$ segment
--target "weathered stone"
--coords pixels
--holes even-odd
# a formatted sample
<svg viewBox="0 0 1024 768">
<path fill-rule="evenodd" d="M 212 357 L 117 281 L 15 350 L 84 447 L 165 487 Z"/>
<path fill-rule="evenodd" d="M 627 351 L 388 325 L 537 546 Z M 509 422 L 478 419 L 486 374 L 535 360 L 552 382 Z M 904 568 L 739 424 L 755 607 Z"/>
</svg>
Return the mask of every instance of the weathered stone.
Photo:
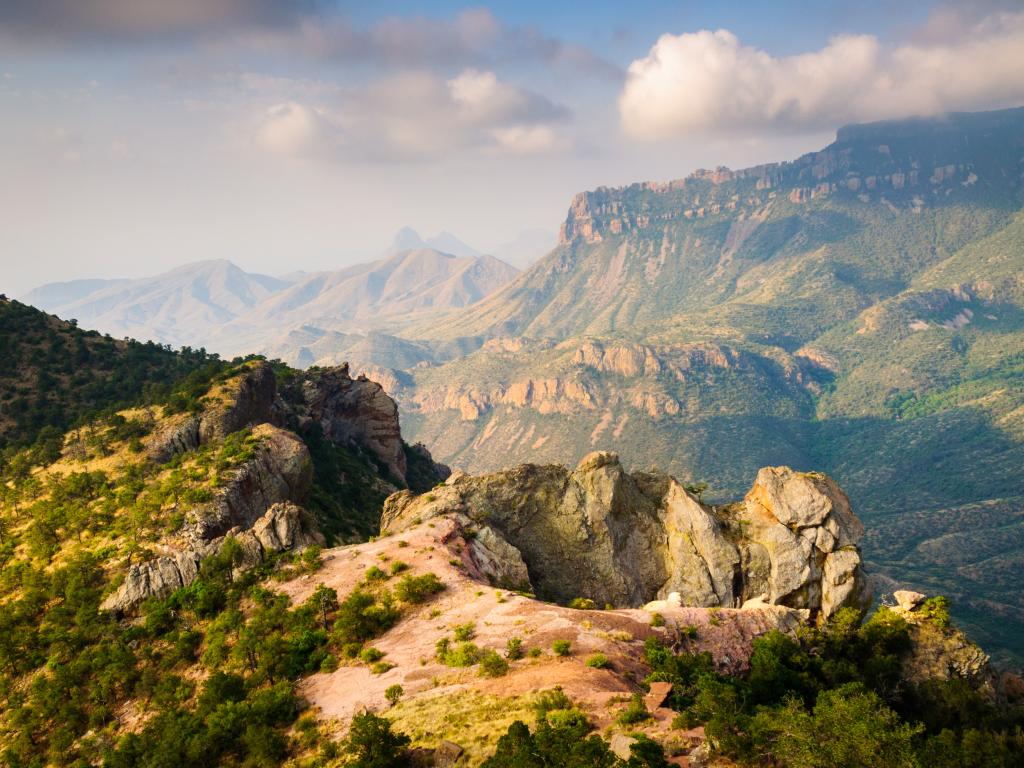
<svg viewBox="0 0 1024 768">
<path fill-rule="evenodd" d="M 434 765 L 438 768 L 448 768 L 456 764 L 465 750 L 459 745 L 453 742 L 444 739 L 434 750 Z"/>
<path fill-rule="evenodd" d="M 244 371 L 213 388 L 206 398 L 206 405 L 201 413 L 174 416 L 148 437 L 145 443 L 148 455 L 155 461 L 165 462 L 177 455 L 214 441 L 221 440 L 228 435 L 243 428 L 275 420 L 276 385 L 273 370 L 267 362 L 256 361 L 247 365 Z"/>
<path fill-rule="evenodd" d="M 663 706 L 664 702 L 672 691 L 673 685 L 667 682 L 652 682 L 648 693 L 644 698 L 644 703 L 648 711 L 652 712 L 657 709 Z"/>
<path fill-rule="evenodd" d="M 317 423 L 326 439 L 341 444 L 352 444 L 364 449 L 387 467 L 397 480 L 405 484 L 407 466 L 405 453 L 400 431 L 397 406 L 380 385 L 363 377 L 352 380 L 347 364 L 339 367 L 306 372 L 297 386 L 289 388 L 286 399 L 302 424 Z"/>
<path fill-rule="evenodd" d="M 921 593 L 909 590 L 898 590 L 892 594 L 900 609 L 908 612 L 913 610 L 922 602 L 926 599 L 925 595 Z"/>
<path fill-rule="evenodd" d="M 744 503 L 712 508 L 700 503 L 671 477 L 648 473 L 626 474 L 615 454 L 597 451 L 585 457 L 573 471 L 557 466 L 525 465 L 499 473 L 477 477 L 462 476 L 422 497 L 403 491 L 386 500 L 381 529 L 388 533 L 437 515 L 462 515 L 488 531 L 486 550 L 499 551 L 494 541 L 501 538 L 520 555 L 538 595 L 562 603 L 581 596 L 618 606 L 638 606 L 676 592 L 683 605 L 736 607 L 764 594 L 768 603 L 808 610 L 823 620 L 845 605 L 863 607 L 867 593 L 857 546 L 862 530 L 840 488 L 823 475 L 797 473 L 787 468 L 764 468 Z"/>
<path fill-rule="evenodd" d="M 612 752 L 619 758 L 623 760 L 628 760 L 631 755 L 631 747 L 637 743 L 637 739 L 622 733 L 616 733 L 610 738 L 609 746 Z"/>
</svg>

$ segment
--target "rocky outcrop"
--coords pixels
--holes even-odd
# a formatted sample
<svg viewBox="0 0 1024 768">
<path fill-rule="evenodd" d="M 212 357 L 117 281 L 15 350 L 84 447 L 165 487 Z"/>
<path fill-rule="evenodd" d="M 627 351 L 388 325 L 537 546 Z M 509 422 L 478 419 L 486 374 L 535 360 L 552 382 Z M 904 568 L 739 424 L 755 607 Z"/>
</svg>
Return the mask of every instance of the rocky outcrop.
<svg viewBox="0 0 1024 768">
<path fill-rule="evenodd" d="M 920 683 L 931 680 L 946 680 L 957 679 L 965 681 L 974 688 L 991 696 L 995 695 L 997 681 L 987 654 L 944 616 L 941 609 L 937 612 L 930 611 L 924 595 L 916 592 L 901 590 L 894 594 L 898 604 L 891 609 L 908 623 L 911 647 L 901 658 L 902 677 L 909 682 Z"/>
<path fill-rule="evenodd" d="M 237 538 L 245 554 L 241 566 L 252 565 L 262 561 L 264 552 L 291 550 L 322 539 L 315 526 L 293 502 L 302 502 L 309 493 L 312 481 L 312 462 L 306 445 L 292 433 L 264 423 L 252 431 L 258 443 L 253 457 L 230 472 L 228 481 L 212 501 L 188 510 L 183 530 L 165 544 L 167 552 L 147 562 L 131 565 L 119 589 L 107 598 L 101 607 L 119 613 L 129 611 L 150 597 L 165 597 L 179 587 L 190 585 L 197 577 L 202 560 L 218 552 L 228 537 Z"/>
<path fill-rule="evenodd" d="M 204 400 L 204 410 L 200 413 L 175 416 L 165 422 L 146 439 L 147 455 L 154 460 L 163 463 L 180 454 L 217 440 L 245 427 L 277 420 L 275 412 L 276 394 L 275 376 L 270 365 L 262 360 L 247 364 L 244 371 L 213 388 Z"/>
<path fill-rule="evenodd" d="M 143 563 L 131 565 L 120 587 L 102 603 L 101 608 L 119 614 L 128 613 L 150 597 L 165 598 L 178 589 L 189 585 L 198 578 L 202 561 L 221 552 L 230 539 L 239 545 L 238 558 L 234 562 L 235 570 L 245 570 L 260 564 L 271 554 L 299 550 L 314 544 L 323 545 L 324 539 L 313 522 L 302 509 L 292 503 L 275 503 L 247 530 L 236 528 L 229 530 L 227 534 L 208 542 L 198 542 L 184 549 L 169 553 Z"/>
<path fill-rule="evenodd" d="M 500 537 L 521 556 L 536 594 L 560 603 L 582 596 L 616 606 L 638 606 L 677 593 L 682 605 L 739 607 L 750 600 L 808 610 L 824 620 L 846 605 L 864 607 L 869 599 L 858 547 L 863 530 L 842 491 L 827 476 L 799 472 L 783 467 L 762 469 L 744 501 L 723 507 L 705 506 L 672 477 L 653 473 L 627 473 L 614 453 L 596 452 L 585 457 L 573 471 L 559 466 L 525 465 L 503 472 L 477 477 L 460 475 L 422 497 L 403 491 L 386 500 L 381 531 L 394 532 L 430 517 L 460 515 L 480 527 L 482 542 Z"/>
<path fill-rule="evenodd" d="M 234 528 L 248 528 L 274 504 L 286 501 L 301 503 L 305 500 L 311 488 L 313 475 L 312 461 L 307 446 L 293 433 L 264 423 L 251 432 L 258 442 L 254 457 L 234 470 L 231 478 L 212 503 L 198 506 L 190 512 L 184 535 L 193 542 L 208 541 Z"/>
<path fill-rule="evenodd" d="M 311 370 L 305 373 L 299 382 L 289 387 L 285 393 L 285 399 L 291 413 L 298 421 L 300 432 L 317 423 L 325 439 L 342 444 L 354 444 L 367 451 L 387 468 L 401 484 L 405 484 L 407 467 L 400 429 L 397 405 L 379 384 L 362 376 L 352 379 L 347 364 L 335 368 Z"/>
</svg>

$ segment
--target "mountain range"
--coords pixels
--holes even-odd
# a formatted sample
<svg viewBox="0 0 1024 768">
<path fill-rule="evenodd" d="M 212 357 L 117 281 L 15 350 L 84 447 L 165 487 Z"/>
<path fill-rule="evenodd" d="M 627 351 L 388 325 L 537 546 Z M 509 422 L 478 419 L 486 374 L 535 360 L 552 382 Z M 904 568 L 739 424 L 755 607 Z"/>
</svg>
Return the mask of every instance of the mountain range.
<svg viewBox="0 0 1024 768">
<path fill-rule="evenodd" d="M 515 461 L 574 463 L 596 448 L 614 448 L 630 465 L 652 464 L 692 483 L 707 483 L 711 500 L 735 497 L 761 465 L 825 469 L 841 483 L 870 530 L 863 546 L 869 570 L 882 587 L 908 586 L 954 597 L 958 619 L 998 654 L 1024 659 L 1024 599 L 1016 588 L 1024 546 L 1024 342 L 1024 108 L 843 127 L 831 145 L 791 161 L 742 169 L 700 170 L 683 179 L 584 191 L 573 199 L 554 250 L 517 276 L 474 254 L 442 257 L 411 231 L 398 234 L 395 253 L 362 269 L 299 277 L 210 330 L 207 347 L 226 353 L 257 350 L 302 366 L 347 359 L 382 383 L 401 408 L 404 433 L 447 462 L 470 471 L 493 471 Z M 93 326 L 85 313 L 61 312 Z"/>
<path fill-rule="evenodd" d="M 830 146 L 793 161 L 741 170 L 699 171 L 684 179 L 595 190 L 575 196 L 553 252 L 492 296 L 465 310 L 417 322 L 395 332 L 415 340 L 442 338 L 481 346 L 463 358 L 401 372 L 377 371 L 401 403 L 407 433 L 431 446 L 443 460 L 472 471 L 491 470 L 509 461 L 574 461 L 596 447 L 611 445 L 630 461 L 651 461 L 681 477 L 710 484 L 713 494 L 733 495 L 753 468 L 770 462 L 822 467 L 839 478 L 876 537 L 865 548 L 876 577 L 955 595 L 964 621 L 991 644 L 1023 653 L 1024 604 L 1013 585 L 1024 550 L 1024 489 L 1016 468 L 1024 462 L 1024 225 L 1024 109 L 845 127 Z"/>
<path fill-rule="evenodd" d="M 398 317 L 405 319 L 430 310 L 468 306 L 495 291 L 518 274 L 515 268 L 491 256 L 479 254 L 446 232 L 430 240 L 460 252 L 461 256 L 427 247 L 412 230 L 401 230 L 387 254 L 379 260 L 332 271 L 293 274 L 280 278 L 245 272 L 227 260 L 196 262 L 150 278 L 131 280 L 84 280 L 44 285 L 28 294 L 25 301 L 116 337 L 131 337 L 179 346 L 206 347 L 228 355 L 274 351 L 281 359 L 303 365 L 351 358 L 368 333 Z M 385 356 L 383 363 L 400 365 L 408 358 Z M 378 359 L 371 356 L 358 362 L 372 364 Z"/>
</svg>

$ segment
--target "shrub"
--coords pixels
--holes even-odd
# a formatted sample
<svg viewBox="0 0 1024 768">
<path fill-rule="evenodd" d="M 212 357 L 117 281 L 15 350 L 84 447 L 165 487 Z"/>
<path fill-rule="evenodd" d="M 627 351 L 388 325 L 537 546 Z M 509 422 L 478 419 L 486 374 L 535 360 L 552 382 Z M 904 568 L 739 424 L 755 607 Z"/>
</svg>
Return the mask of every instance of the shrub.
<svg viewBox="0 0 1024 768">
<path fill-rule="evenodd" d="M 371 665 L 370 669 L 373 675 L 380 675 L 385 673 L 396 666 L 395 665 L 384 661 L 379 661 Z"/>
<path fill-rule="evenodd" d="M 605 669 L 610 667 L 611 663 L 605 654 L 599 652 L 592 655 L 586 660 L 586 666 L 599 669 Z"/>
<path fill-rule="evenodd" d="M 410 566 L 406 563 L 402 561 L 394 561 L 390 567 L 390 572 L 392 576 L 396 576 L 401 573 L 409 569 Z"/>
<path fill-rule="evenodd" d="M 378 661 L 384 657 L 385 653 L 374 647 L 367 647 L 360 652 L 359 657 L 362 661 L 369 664 Z"/>
<path fill-rule="evenodd" d="M 459 644 L 455 649 L 446 654 L 444 661 L 445 665 L 456 667 L 468 667 L 477 663 L 480 658 L 480 649 L 474 644 L 470 642 L 465 642 Z"/>
<path fill-rule="evenodd" d="M 338 641 L 343 644 L 356 642 L 361 643 L 379 635 L 391 628 L 398 620 L 400 613 L 393 604 L 390 593 L 386 591 L 378 596 L 356 588 L 338 607 L 334 628 L 334 632 Z"/>
<path fill-rule="evenodd" d="M 395 586 L 395 595 L 404 602 L 417 604 L 425 602 L 430 597 L 444 590 L 445 586 L 434 573 L 428 573 L 420 576 L 404 576 Z"/>
<path fill-rule="evenodd" d="M 509 638 L 506 644 L 506 658 L 510 660 L 517 660 L 523 658 L 522 639 L 516 636 Z"/>
<path fill-rule="evenodd" d="M 589 598 L 577 597 L 570 601 L 568 607 L 581 610 L 596 610 L 597 608 L 596 602 Z"/>
<path fill-rule="evenodd" d="M 632 725 L 650 719 L 651 715 L 646 708 L 641 694 L 638 692 L 633 694 L 629 703 L 625 709 L 616 717 L 616 722 L 621 725 Z"/>
<path fill-rule="evenodd" d="M 941 595 L 925 600 L 918 609 L 918 613 L 925 617 L 927 621 L 940 628 L 948 627 L 950 622 L 949 605 L 949 600 Z"/>
<path fill-rule="evenodd" d="M 571 656 L 571 641 L 563 639 L 553 641 L 552 648 L 553 652 L 558 656 L 563 657 Z"/>
<path fill-rule="evenodd" d="M 539 718 L 543 718 L 547 713 L 554 710 L 571 709 L 573 706 L 572 702 L 561 687 L 559 686 L 552 689 L 540 692 L 535 699 L 533 706 L 534 710 Z"/>
<path fill-rule="evenodd" d="M 475 624 L 471 622 L 456 627 L 454 631 L 454 637 L 456 641 L 464 642 L 472 639 L 475 635 Z"/>
<path fill-rule="evenodd" d="M 367 582 L 378 581 L 385 581 L 389 576 L 377 566 L 372 566 L 366 571 L 365 578 Z"/>
<path fill-rule="evenodd" d="M 392 706 L 396 705 L 404 693 L 404 689 L 400 684 L 395 684 L 388 687 L 385 692 L 385 698 Z"/>
<path fill-rule="evenodd" d="M 505 675 L 508 671 L 509 667 L 508 663 L 502 656 L 492 649 L 487 649 L 480 658 L 480 675 L 488 677 L 499 677 Z"/>
<path fill-rule="evenodd" d="M 529 648 L 528 655 L 531 658 L 537 658 L 541 656 L 543 652 L 541 648 L 537 647 Z"/>
<path fill-rule="evenodd" d="M 661 627 L 665 626 L 665 620 L 664 616 L 660 613 L 655 612 L 651 617 L 650 626 L 655 627 Z"/>
</svg>

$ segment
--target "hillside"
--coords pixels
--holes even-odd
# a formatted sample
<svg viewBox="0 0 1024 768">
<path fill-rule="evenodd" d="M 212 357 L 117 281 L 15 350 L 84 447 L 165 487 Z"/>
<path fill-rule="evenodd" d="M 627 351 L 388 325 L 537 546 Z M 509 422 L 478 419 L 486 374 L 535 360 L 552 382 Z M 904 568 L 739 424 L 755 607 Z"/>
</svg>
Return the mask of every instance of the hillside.
<svg viewBox="0 0 1024 768">
<path fill-rule="evenodd" d="M 709 506 L 696 488 L 659 473 L 626 470 L 614 453 L 594 453 L 576 467 L 522 466 L 479 478 L 453 474 L 401 437 L 397 406 L 378 384 L 340 367 L 301 371 L 259 360 L 212 361 L 179 379 L 168 369 L 139 369 L 145 392 L 61 433 L 51 454 L 25 449 L 0 467 L 0 759 L 5 765 L 214 766 L 242 765 L 351 766 L 370 755 L 402 765 L 404 742 L 415 746 L 412 757 L 455 765 L 501 765 L 521 742 L 556 765 L 656 766 L 697 764 L 706 755 L 744 765 L 799 765 L 796 755 L 829 729 L 828 701 L 852 701 L 858 709 L 838 715 L 843 727 L 867 729 L 855 744 L 836 731 L 839 747 L 926 765 L 934 754 L 976 755 L 975 738 L 985 740 L 989 765 L 1012 765 L 1023 749 L 1013 737 L 1021 680 L 994 673 L 984 652 L 949 624 L 944 600 L 909 594 L 864 621 L 870 588 L 858 548 L 865 531 L 841 489 L 823 474 L 763 468 L 742 501 Z M 13 303 L 21 322 L 4 343 L 16 354 L 78 336 L 70 325 Z M 796 747 L 754 719 L 767 710 L 773 718 L 807 725 Z M 82 377 L 52 395 L 77 403 Z"/>
<path fill-rule="evenodd" d="M 886 532 L 867 543 L 868 562 L 885 582 L 955 595 L 958 615 L 985 643 L 1019 661 L 1024 658 L 1024 603 L 1010 585 L 1024 548 L 1018 471 L 1024 456 L 1024 254 L 1021 163 L 1024 156 L 1024 109 L 845 127 L 830 146 L 790 162 L 739 170 L 700 171 L 682 180 L 584 192 L 573 199 L 558 248 L 499 292 L 468 309 L 393 329 L 426 349 L 442 339 L 476 349 L 463 357 L 394 371 L 372 369 L 399 400 L 407 433 L 431 446 L 445 462 L 473 471 L 495 470 L 512 461 L 573 462 L 600 445 L 613 448 L 629 462 L 651 464 L 693 481 L 708 482 L 716 499 L 734 495 L 757 467 L 775 463 L 824 468 L 842 483 L 870 526 Z M 972 535 L 958 534 L 956 557 L 945 544 L 953 533 L 940 521 L 979 508 L 989 509 Z"/>
<path fill-rule="evenodd" d="M 14 300 L 0 299 L 0 450 L 7 461 L 16 449 L 33 444 L 47 455 L 53 454 L 53 443 L 70 427 L 102 410 L 115 409 L 148 398 L 168 395 L 172 384 L 189 376 L 217 369 L 220 364 L 216 357 L 201 351 L 187 350 L 174 352 L 157 344 L 119 341 L 92 331 L 87 331 Z"/>
</svg>

